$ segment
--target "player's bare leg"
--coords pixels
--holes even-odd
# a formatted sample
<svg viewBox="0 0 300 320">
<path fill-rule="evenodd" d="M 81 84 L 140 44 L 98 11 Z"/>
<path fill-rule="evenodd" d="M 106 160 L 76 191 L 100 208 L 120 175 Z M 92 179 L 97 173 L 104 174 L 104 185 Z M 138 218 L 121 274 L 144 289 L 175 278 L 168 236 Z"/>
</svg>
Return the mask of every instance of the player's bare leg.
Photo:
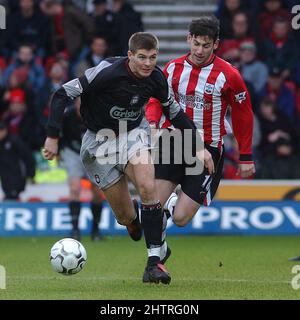
<svg viewBox="0 0 300 320">
<path fill-rule="evenodd" d="M 166 206 L 171 216 L 174 223 L 175 224 L 179 227 L 183 227 L 189 223 L 195 215 L 200 207 L 200 204 L 195 201 L 192 199 L 181 190 L 178 196 L 175 195 L 177 194 L 172 194 L 168 200 L 166 204 Z"/>
<path fill-rule="evenodd" d="M 155 184 L 156 182 L 156 187 L 158 191 L 158 195 L 159 199 L 162 204 L 166 203 L 171 194 L 175 189 L 177 185 L 177 184 L 167 180 L 157 179 L 156 178 Z"/>
<path fill-rule="evenodd" d="M 134 183 L 137 188 L 142 201 L 141 212 L 141 221 L 144 232 L 145 239 L 148 251 L 148 259 L 146 269 L 149 275 L 149 282 L 159 283 L 160 282 L 167 284 L 170 282 L 171 278 L 168 272 L 160 260 L 160 254 L 162 243 L 163 214 L 161 204 L 158 197 L 156 187 L 154 175 L 154 166 L 149 151 L 140 151 L 138 155 L 133 156 L 130 160 L 126 168 L 125 172 Z"/>
<path fill-rule="evenodd" d="M 137 212 L 133 202 L 132 202 L 128 188 L 128 182 L 126 176 L 122 176 L 122 178 L 116 183 L 114 185 L 103 191 L 107 200 L 109 203 L 115 215 L 118 222 L 122 225 L 126 226 L 128 230 L 129 234 L 133 240 L 137 241 L 141 239 L 142 235 L 142 231 L 139 226 L 134 223 L 138 220 L 138 212 Z"/>
</svg>

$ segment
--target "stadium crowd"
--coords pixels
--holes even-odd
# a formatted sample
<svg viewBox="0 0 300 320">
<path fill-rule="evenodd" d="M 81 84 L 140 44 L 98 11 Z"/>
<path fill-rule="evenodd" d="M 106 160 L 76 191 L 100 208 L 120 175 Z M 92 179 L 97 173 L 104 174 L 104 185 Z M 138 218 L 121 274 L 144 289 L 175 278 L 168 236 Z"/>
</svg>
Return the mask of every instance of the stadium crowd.
<svg viewBox="0 0 300 320">
<path fill-rule="evenodd" d="M 5 161 L 14 162 L 14 160 L 1 160 L 7 149 L 7 139 L 12 135 L 17 145 L 33 154 L 39 153 L 45 138 L 45 127 L 49 110 L 49 102 L 53 92 L 68 80 L 82 75 L 85 69 L 96 65 L 108 56 L 126 55 L 128 39 L 132 33 L 143 30 L 141 14 L 135 11 L 132 5 L 124 0 L 63 0 L 0 0 L 0 4 L 7 8 L 7 28 L 0 33 L 0 164 L 0 172 L 6 169 Z M 257 172 L 254 178 L 275 179 L 300 179 L 300 172 L 298 161 L 300 150 L 300 31 L 292 28 L 292 8 L 298 1 L 286 0 L 245 1 L 239 0 L 220 0 L 216 14 L 221 23 L 220 45 L 217 54 L 237 67 L 245 80 L 251 96 L 255 118 L 255 125 L 253 143 Z M 225 143 L 226 147 L 226 163 L 223 175 L 225 179 L 238 179 L 236 172 L 238 157 L 235 139 L 227 136 Z M 32 161 L 27 160 L 29 177 L 33 177 Z"/>
<path fill-rule="evenodd" d="M 253 139 L 253 146 L 257 172 L 254 178 L 275 179 L 296 179 L 300 177 L 300 172 L 298 164 L 299 153 L 300 81 L 300 31 L 292 28 L 292 9 L 298 1 L 280 0 L 249 1 L 235 0 L 225 0 L 220 2 L 216 14 L 220 21 L 220 45 L 217 54 L 224 59 L 236 66 L 240 71 L 245 81 L 251 96 L 253 109 L 255 116 L 255 123 Z M 227 163 L 225 167 L 224 178 L 238 178 L 235 174 L 235 165 L 237 157 L 236 150 L 236 144 L 233 140 L 227 143 Z"/>
</svg>

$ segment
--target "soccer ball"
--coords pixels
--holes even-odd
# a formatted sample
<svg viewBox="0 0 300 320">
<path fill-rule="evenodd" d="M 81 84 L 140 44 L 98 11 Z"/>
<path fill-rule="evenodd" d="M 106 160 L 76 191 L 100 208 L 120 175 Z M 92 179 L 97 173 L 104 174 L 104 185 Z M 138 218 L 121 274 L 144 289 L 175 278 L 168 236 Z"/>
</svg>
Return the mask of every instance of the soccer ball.
<svg viewBox="0 0 300 320">
<path fill-rule="evenodd" d="M 70 275 L 75 274 L 81 271 L 87 260 L 87 254 L 85 249 L 83 245 L 78 241 L 74 239 L 70 238 L 65 238 L 56 242 L 51 249 L 50 254 L 50 260 L 53 270 L 59 273 L 66 275 Z"/>
</svg>

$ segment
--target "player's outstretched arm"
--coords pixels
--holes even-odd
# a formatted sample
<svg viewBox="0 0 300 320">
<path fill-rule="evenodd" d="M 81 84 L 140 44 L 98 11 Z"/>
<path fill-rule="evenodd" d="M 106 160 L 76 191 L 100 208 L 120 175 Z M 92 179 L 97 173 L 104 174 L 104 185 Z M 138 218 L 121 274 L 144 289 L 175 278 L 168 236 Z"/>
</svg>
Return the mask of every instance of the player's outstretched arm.
<svg viewBox="0 0 300 320">
<path fill-rule="evenodd" d="M 81 95 L 83 91 L 82 86 L 80 79 L 76 78 L 76 79 L 70 81 L 62 85 L 62 87 L 55 92 L 51 101 L 50 110 L 47 127 L 47 136 L 50 137 L 57 138 L 62 128 L 63 117 L 64 111 L 69 102 Z"/>
<path fill-rule="evenodd" d="M 75 79 L 66 83 L 59 89 L 55 92 L 52 98 L 50 106 L 50 110 L 47 127 L 47 137 L 45 141 L 43 152 L 44 159 L 51 160 L 58 154 L 58 146 L 59 134 L 62 129 L 63 115 L 65 109 L 69 102 L 79 96 L 82 92 L 82 87 L 79 79 Z"/>
<path fill-rule="evenodd" d="M 244 178 L 252 176 L 255 172 L 255 167 L 252 156 L 252 147 L 253 125 L 253 114 L 250 96 L 245 84 L 240 74 L 237 70 L 233 70 L 230 76 L 228 95 L 229 99 L 227 103 L 231 105 L 232 122 L 234 135 L 238 143 L 239 151 L 240 155 L 239 160 L 239 164 L 237 174 Z"/>
</svg>

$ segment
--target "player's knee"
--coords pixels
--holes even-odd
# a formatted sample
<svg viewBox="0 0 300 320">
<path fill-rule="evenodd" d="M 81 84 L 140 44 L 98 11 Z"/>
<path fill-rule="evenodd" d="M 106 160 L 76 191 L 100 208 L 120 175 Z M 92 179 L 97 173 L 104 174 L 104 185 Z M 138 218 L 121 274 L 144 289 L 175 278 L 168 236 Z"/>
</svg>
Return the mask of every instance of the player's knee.
<svg viewBox="0 0 300 320">
<path fill-rule="evenodd" d="M 155 200 L 155 184 L 154 180 L 152 181 L 145 181 L 143 182 L 139 185 L 139 189 L 140 195 L 142 202 L 147 202 L 153 200 Z"/>
<path fill-rule="evenodd" d="M 185 216 L 173 216 L 173 222 L 176 226 L 181 227 L 183 227 L 187 225 L 189 221 L 189 218 Z"/>
</svg>

